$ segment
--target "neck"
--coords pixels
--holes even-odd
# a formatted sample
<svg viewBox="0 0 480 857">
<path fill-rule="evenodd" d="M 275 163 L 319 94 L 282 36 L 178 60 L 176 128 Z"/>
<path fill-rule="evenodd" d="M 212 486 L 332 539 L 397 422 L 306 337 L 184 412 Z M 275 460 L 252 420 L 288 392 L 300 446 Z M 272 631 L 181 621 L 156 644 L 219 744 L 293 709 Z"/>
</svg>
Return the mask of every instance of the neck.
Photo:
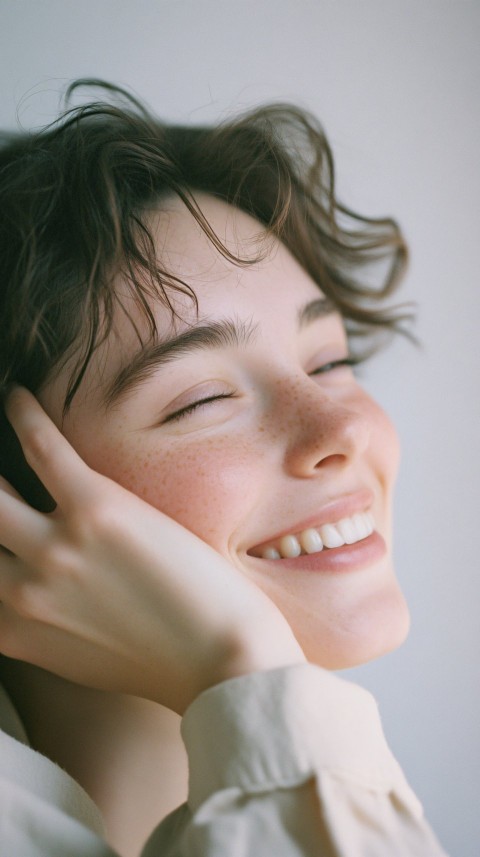
<svg viewBox="0 0 480 857">
<path fill-rule="evenodd" d="M 98 691 L 76 685 L 30 665 L 9 661 L 2 665 L 2 679 L 23 722 L 32 746 L 58 764 L 78 782 L 98 805 L 105 821 L 108 841 L 124 857 L 136 857 L 148 836 L 161 819 L 186 800 L 187 780 L 187 761 L 179 730 L 180 718 L 176 714 L 152 702 L 132 697 Z"/>
</svg>

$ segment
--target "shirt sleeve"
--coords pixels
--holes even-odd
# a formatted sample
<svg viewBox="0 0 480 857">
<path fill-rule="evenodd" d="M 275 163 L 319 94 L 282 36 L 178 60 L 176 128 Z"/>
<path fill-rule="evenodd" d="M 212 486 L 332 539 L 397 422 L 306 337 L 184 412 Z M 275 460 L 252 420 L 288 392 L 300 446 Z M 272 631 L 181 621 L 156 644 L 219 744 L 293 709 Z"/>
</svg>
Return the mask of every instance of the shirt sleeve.
<svg viewBox="0 0 480 857">
<path fill-rule="evenodd" d="M 68 857 L 119 857 L 109 847 L 103 838 L 89 828 L 84 821 L 79 821 L 62 807 L 53 802 L 51 796 L 47 799 L 42 798 L 28 787 L 23 787 L 7 778 L 0 778 L 0 857 Z"/>
<path fill-rule="evenodd" d="M 0 687 L 0 718 L 2 726 L 0 733 L 0 857 L 82 857 L 116 857 L 103 838 L 103 823 L 97 807 L 80 787 L 66 772 L 29 746 L 25 732 L 7 696 Z"/>
<path fill-rule="evenodd" d="M 142 852 L 142 857 L 256 857 L 266 854 L 281 857 L 438 857 L 447 857 L 424 818 L 422 808 L 386 744 L 375 700 L 367 691 L 311 664 L 303 664 L 265 673 L 257 673 L 227 681 L 201 694 L 190 706 L 182 722 L 182 733 L 189 759 L 190 778 L 188 802 L 171 815 L 157 828 Z"/>
</svg>

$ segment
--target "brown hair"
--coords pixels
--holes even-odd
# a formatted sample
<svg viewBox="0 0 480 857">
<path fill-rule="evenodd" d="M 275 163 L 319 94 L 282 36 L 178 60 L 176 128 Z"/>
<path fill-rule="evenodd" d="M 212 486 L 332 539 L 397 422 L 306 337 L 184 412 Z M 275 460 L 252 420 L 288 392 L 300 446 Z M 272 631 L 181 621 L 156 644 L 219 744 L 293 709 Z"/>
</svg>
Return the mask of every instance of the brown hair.
<svg viewBox="0 0 480 857">
<path fill-rule="evenodd" d="M 149 216 L 167 195 L 180 197 L 219 252 L 240 265 L 252 263 L 232 256 L 213 231 L 194 198 L 194 191 L 207 192 L 249 213 L 266 227 L 268 233 L 278 236 L 343 315 L 350 336 L 371 336 L 377 329 L 398 329 L 406 316 L 383 305 L 396 286 L 406 264 L 406 246 L 396 222 L 389 217 L 373 219 L 356 214 L 336 200 L 333 156 L 321 126 L 311 115 L 295 107 L 281 104 L 266 105 L 214 127 L 190 127 L 165 124 L 154 117 L 133 97 L 120 88 L 97 80 L 77 80 L 67 89 L 67 109 L 54 124 L 39 132 L 4 137 L 0 152 L 0 392 L 15 381 L 36 392 L 69 353 L 77 356 L 64 405 L 68 409 L 96 347 L 108 336 L 119 300 L 111 284 L 120 271 L 147 320 L 152 338 L 157 333 L 150 305 L 153 296 L 173 311 L 170 299 L 173 289 L 195 296 L 189 285 L 170 274 L 157 257 L 148 226 Z M 109 99 L 68 109 L 68 99 L 79 86 L 101 86 Z M 372 283 L 372 271 L 380 271 L 380 281 Z"/>
</svg>

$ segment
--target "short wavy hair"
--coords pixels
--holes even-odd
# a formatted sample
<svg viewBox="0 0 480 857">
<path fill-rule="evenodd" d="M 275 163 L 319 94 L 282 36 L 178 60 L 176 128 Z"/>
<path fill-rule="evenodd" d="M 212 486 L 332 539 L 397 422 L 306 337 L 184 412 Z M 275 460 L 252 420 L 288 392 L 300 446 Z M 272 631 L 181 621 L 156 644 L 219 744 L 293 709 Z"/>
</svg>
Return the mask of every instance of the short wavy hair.
<svg viewBox="0 0 480 857">
<path fill-rule="evenodd" d="M 172 295 L 177 290 L 196 298 L 192 286 L 173 275 L 158 256 L 149 226 L 152 211 L 173 195 L 180 198 L 218 251 L 239 266 L 253 261 L 233 256 L 216 235 L 195 199 L 195 191 L 206 192 L 248 213 L 263 225 L 267 233 L 281 240 L 343 316 L 349 337 L 362 337 L 369 351 L 377 331 L 402 329 L 406 314 L 386 301 L 396 287 L 406 265 L 407 248 L 398 225 L 391 217 L 371 218 L 356 213 L 336 199 L 334 165 L 331 149 L 319 122 L 305 111 L 287 104 L 264 105 L 213 127 L 180 126 L 160 121 L 127 91 L 102 81 L 90 79 L 72 82 L 66 93 L 66 107 L 56 122 L 37 132 L 1 136 L 0 151 L 0 393 L 16 381 L 36 393 L 67 357 L 75 356 L 63 409 L 68 410 L 96 347 L 109 335 L 120 299 L 113 286 L 119 272 L 145 317 L 149 337 L 157 336 L 151 300 L 161 300 L 173 314 Z M 102 99 L 70 108 L 71 94 L 81 87 L 102 88 Z"/>
</svg>

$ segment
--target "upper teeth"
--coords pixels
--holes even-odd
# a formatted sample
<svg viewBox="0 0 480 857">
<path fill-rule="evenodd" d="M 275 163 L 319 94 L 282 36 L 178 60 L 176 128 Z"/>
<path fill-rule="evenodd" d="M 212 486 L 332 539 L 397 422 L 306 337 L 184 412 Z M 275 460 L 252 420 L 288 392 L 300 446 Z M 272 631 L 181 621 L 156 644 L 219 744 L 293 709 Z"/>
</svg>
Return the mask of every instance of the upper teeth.
<svg viewBox="0 0 480 857">
<path fill-rule="evenodd" d="M 334 548 L 357 542 L 372 534 L 375 528 L 373 516 L 368 512 L 355 514 L 351 517 L 344 518 L 334 524 L 328 523 L 323 525 L 317 529 L 309 528 L 296 535 L 290 534 L 283 536 L 278 542 L 264 547 L 261 552 L 262 558 L 269 559 L 292 558 L 296 557 L 303 553 L 310 554 L 318 552 L 326 548 Z"/>
</svg>

